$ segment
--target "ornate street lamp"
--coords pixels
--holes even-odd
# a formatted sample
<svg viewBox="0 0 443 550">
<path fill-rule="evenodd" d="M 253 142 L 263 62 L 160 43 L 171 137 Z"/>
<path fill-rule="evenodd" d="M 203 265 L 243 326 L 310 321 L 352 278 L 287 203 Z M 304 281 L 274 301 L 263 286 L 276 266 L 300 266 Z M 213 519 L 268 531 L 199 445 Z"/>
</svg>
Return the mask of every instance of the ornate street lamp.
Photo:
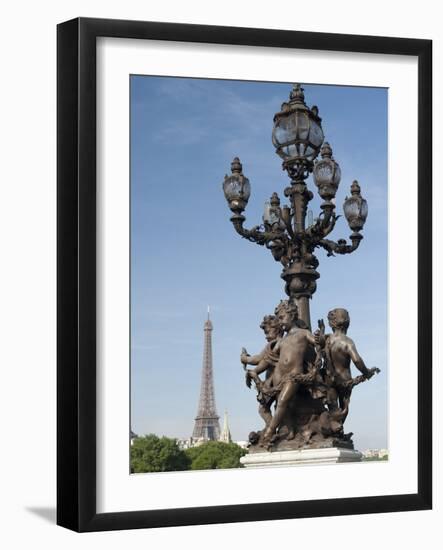
<svg viewBox="0 0 443 550">
<path fill-rule="evenodd" d="M 367 201 L 360 195 L 360 186 L 355 179 L 351 186 L 351 197 L 346 197 L 343 207 L 344 213 L 350 227 L 354 232 L 358 232 L 362 230 L 368 214 L 368 208 Z"/>
<path fill-rule="evenodd" d="M 298 305 L 299 317 L 311 328 L 309 302 L 316 289 L 318 260 L 314 254 L 316 248 L 324 248 L 330 256 L 350 253 L 356 250 L 363 237 L 360 232 L 363 228 L 368 212 L 367 201 L 360 195 L 360 186 L 355 180 L 351 187 L 351 196 L 345 200 L 343 207 L 344 213 L 352 232 L 349 245 L 343 238 L 336 242 L 326 238 L 333 229 L 338 217 L 335 213 L 335 197 L 341 178 L 341 171 L 338 163 L 334 160 L 331 146 L 325 141 L 318 108 L 314 106 L 309 108 L 305 102 L 304 89 L 297 83 L 290 93 L 289 101 L 283 103 L 279 112 L 275 114 L 272 141 L 277 153 L 283 161 L 283 167 L 290 179 L 290 185 L 283 191 L 289 203 L 281 206 L 280 198 L 275 192 L 265 205 L 262 225 L 247 229 L 243 226 L 245 219 L 244 213 L 250 194 L 250 182 L 243 173 L 239 157 L 235 158 L 230 166 L 232 174 L 224 179 L 223 188 L 229 207 L 233 213 L 231 220 L 235 229 L 243 238 L 264 246 L 270 250 L 275 260 L 282 263 L 283 269 L 281 276 L 285 282 L 285 293 Z M 320 207 L 322 211 L 315 222 L 306 227 L 307 206 L 314 196 L 305 183 L 312 172 L 317 190 L 323 201 Z"/>
<path fill-rule="evenodd" d="M 313 173 L 315 185 L 317 186 L 320 197 L 328 204 L 335 197 L 341 178 L 341 171 L 337 162 L 333 159 L 332 150 L 329 143 L 325 142 L 320 150 L 321 160 L 317 160 L 314 165 Z"/>
<path fill-rule="evenodd" d="M 323 131 L 321 125 L 321 119 L 318 115 L 318 108 L 314 105 L 310 110 L 305 103 L 303 89 L 300 85 L 296 84 L 290 94 L 290 101 L 282 104 L 281 111 L 275 114 L 272 140 L 278 154 L 283 160 L 284 168 L 293 176 L 297 176 L 303 170 L 308 172 L 312 171 L 312 161 L 317 157 L 324 138 Z"/>
<path fill-rule="evenodd" d="M 225 175 L 223 184 L 223 188 L 225 196 L 231 210 L 237 214 L 241 214 L 245 208 L 249 199 L 251 190 L 249 180 L 242 173 L 242 166 L 238 157 L 235 157 L 231 165 L 232 176 Z"/>
</svg>

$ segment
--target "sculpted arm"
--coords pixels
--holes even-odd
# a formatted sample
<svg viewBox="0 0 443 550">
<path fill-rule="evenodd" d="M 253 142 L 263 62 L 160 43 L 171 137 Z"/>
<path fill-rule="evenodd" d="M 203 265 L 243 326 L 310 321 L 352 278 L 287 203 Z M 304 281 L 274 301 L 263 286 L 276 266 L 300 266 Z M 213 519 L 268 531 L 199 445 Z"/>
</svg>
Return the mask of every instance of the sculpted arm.
<svg viewBox="0 0 443 550">
<path fill-rule="evenodd" d="M 258 375 L 265 371 L 270 367 L 269 362 L 266 356 L 266 347 L 260 354 L 253 356 L 249 356 L 244 350 L 241 355 L 241 362 L 245 365 L 247 364 L 252 365 L 256 365 L 254 369 L 246 369 L 246 384 L 249 388 L 251 385 L 251 380 L 255 381 L 256 385 L 260 385 L 261 381 Z"/>
<path fill-rule="evenodd" d="M 245 364 L 256 366 L 257 365 L 264 359 L 265 355 L 265 349 L 258 354 L 256 355 L 251 355 L 244 353 L 241 354 L 241 362 Z"/>
<path fill-rule="evenodd" d="M 258 375 L 266 371 L 268 368 L 272 366 L 267 359 L 263 359 L 263 360 L 259 362 L 257 366 L 252 370 Z"/>
<path fill-rule="evenodd" d="M 329 335 L 325 335 L 325 327 L 323 319 L 319 319 L 321 320 L 318 320 L 318 329 L 314 332 L 313 337 L 314 335 L 314 345 L 318 346 L 319 348 L 324 349 L 326 344 L 326 341 Z"/>
<path fill-rule="evenodd" d="M 370 371 L 366 366 L 363 360 L 359 354 L 356 348 L 355 344 L 353 340 L 349 338 L 348 341 L 348 351 L 352 361 L 356 367 L 363 375 L 368 376 L 370 375 Z"/>
<path fill-rule="evenodd" d="M 329 335 L 326 335 L 319 330 L 316 330 L 313 335 L 310 331 L 306 331 L 307 335 L 307 338 L 308 342 L 315 346 L 319 346 L 320 348 L 324 348 L 326 343 L 326 341 Z"/>
<path fill-rule="evenodd" d="M 306 337 L 309 343 L 315 346 L 317 342 L 316 341 L 315 337 L 310 331 L 306 330 Z"/>
</svg>

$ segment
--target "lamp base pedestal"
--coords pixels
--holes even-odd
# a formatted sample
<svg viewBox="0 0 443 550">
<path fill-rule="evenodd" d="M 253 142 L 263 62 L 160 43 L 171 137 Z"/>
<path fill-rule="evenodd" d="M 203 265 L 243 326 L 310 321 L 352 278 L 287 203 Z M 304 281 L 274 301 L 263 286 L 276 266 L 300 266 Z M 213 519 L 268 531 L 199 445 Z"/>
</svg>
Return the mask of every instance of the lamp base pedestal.
<svg viewBox="0 0 443 550">
<path fill-rule="evenodd" d="M 362 453 L 352 449 L 333 447 L 331 448 L 323 448 L 285 451 L 263 452 L 258 452 L 247 454 L 240 459 L 240 462 L 247 468 L 275 467 L 280 466 L 311 465 L 319 465 L 348 462 L 360 462 L 362 459 Z"/>
</svg>

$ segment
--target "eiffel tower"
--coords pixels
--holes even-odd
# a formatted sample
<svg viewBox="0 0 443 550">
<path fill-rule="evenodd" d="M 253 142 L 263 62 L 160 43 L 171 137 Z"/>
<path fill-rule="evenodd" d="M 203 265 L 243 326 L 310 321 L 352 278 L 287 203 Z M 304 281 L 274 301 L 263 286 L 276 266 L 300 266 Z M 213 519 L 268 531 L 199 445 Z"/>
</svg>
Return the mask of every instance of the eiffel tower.
<svg viewBox="0 0 443 550">
<path fill-rule="evenodd" d="M 220 436 L 219 416 L 217 415 L 215 402 L 212 361 L 212 334 L 213 326 L 209 316 L 209 306 L 208 308 L 208 317 L 204 324 L 204 340 L 203 363 L 199 404 L 192 437 L 193 440 L 219 440 Z"/>
</svg>

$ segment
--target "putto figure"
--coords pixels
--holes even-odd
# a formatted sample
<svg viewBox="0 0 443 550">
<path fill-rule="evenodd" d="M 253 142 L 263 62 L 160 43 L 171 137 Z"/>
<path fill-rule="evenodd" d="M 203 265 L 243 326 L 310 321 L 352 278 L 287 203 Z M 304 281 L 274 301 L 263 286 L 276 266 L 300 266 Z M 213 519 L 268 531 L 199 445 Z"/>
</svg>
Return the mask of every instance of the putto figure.
<svg viewBox="0 0 443 550">
<path fill-rule="evenodd" d="M 297 391 L 300 385 L 300 375 L 304 375 L 309 367 L 315 363 L 315 338 L 309 330 L 298 327 L 298 309 L 296 304 L 287 300 L 282 302 L 274 309 L 283 331 L 287 334 L 278 342 L 276 347 L 279 357 L 273 375 L 273 383 L 278 392 L 278 396 L 275 413 L 263 436 L 266 443 L 270 441 L 282 424 L 291 402 L 295 405 Z M 294 435 L 294 426 L 289 426 L 288 438 L 292 439 Z"/>
<path fill-rule="evenodd" d="M 253 379 L 257 389 L 257 399 L 259 403 L 259 413 L 268 427 L 272 419 L 271 406 L 275 399 L 275 394 L 273 386 L 273 375 L 274 369 L 278 361 L 279 354 L 275 349 L 279 340 L 283 334 L 281 325 L 277 317 L 273 315 L 268 315 L 264 317 L 260 327 L 264 331 L 267 342 L 266 346 L 259 354 L 250 356 L 243 347 L 240 359 L 245 366 L 246 374 L 246 383 L 249 388 Z M 265 373 L 265 379 L 263 382 L 258 375 Z M 255 369 L 246 369 L 246 365 L 254 365 Z"/>
<path fill-rule="evenodd" d="M 342 308 L 336 308 L 328 312 L 328 321 L 333 333 L 325 336 L 324 341 L 317 336 L 316 340 L 325 350 L 325 372 L 328 379 L 328 384 L 332 389 L 332 397 L 335 393 L 335 399 L 328 400 L 328 405 L 331 411 L 339 408 L 342 412 L 342 421 L 344 422 L 349 412 L 349 407 L 350 399 L 353 387 L 359 383 L 369 379 L 375 374 L 381 371 L 377 368 L 368 369 L 358 352 L 355 343 L 351 338 L 347 336 L 347 331 L 350 323 L 350 319 L 348 311 Z M 351 361 L 361 373 L 361 375 L 353 379 L 351 371 Z"/>
</svg>

